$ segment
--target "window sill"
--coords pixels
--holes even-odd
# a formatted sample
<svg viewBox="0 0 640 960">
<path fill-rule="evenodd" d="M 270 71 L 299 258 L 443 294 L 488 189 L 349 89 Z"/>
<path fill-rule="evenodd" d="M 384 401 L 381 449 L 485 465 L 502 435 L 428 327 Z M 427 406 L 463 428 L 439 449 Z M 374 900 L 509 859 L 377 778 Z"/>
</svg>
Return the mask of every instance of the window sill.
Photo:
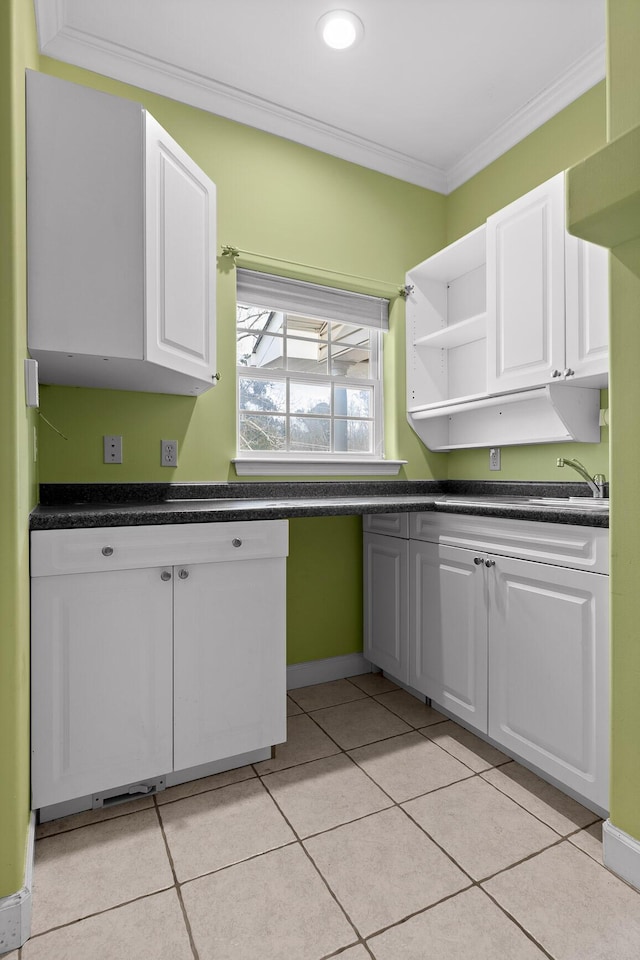
<svg viewBox="0 0 640 960">
<path fill-rule="evenodd" d="M 250 476 L 366 476 L 397 475 L 402 467 L 407 461 L 401 460 L 364 460 L 358 461 L 350 460 L 328 459 L 317 460 L 288 458 L 238 458 L 232 460 L 237 476 Z"/>
</svg>

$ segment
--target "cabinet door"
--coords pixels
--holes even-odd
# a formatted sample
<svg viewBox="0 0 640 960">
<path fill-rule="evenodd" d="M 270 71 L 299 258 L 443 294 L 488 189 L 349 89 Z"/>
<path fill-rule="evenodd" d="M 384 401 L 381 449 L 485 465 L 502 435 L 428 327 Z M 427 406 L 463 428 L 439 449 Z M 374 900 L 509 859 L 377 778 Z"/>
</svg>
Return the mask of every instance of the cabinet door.
<svg viewBox="0 0 640 960">
<path fill-rule="evenodd" d="M 284 742 L 286 736 L 285 560 L 279 558 L 198 564 L 175 568 L 174 623 L 174 769 L 179 770 Z"/>
<path fill-rule="evenodd" d="M 501 210 L 487 220 L 487 307 L 488 389 L 490 393 L 522 389 L 548 383 L 556 370 L 560 372 L 564 369 L 564 337 L 565 303 L 564 278 L 564 174 L 560 174 Z"/>
<path fill-rule="evenodd" d="M 364 657 L 400 681 L 408 682 L 407 645 L 408 594 L 408 563 L 409 545 L 407 540 L 374 534 L 364 534 Z"/>
<path fill-rule="evenodd" d="M 568 380 L 583 380 L 588 377 L 595 379 L 588 384 L 604 387 L 608 384 L 609 296 L 609 250 L 571 236 L 567 234 L 566 239 L 566 368 L 572 371 Z"/>
<path fill-rule="evenodd" d="M 215 185 L 150 115 L 146 113 L 145 213 L 146 249 L 145 358 L 158 364 L 211 382 L 215 372 L 215 286 L 216 268 Z"/>
<path fill-rule="evenodd" d="M 606 810 L 608 806 L 609 647 L 608 638 L 608 576 L 513 559 L 497 558 L 495 567 L 489 570 L 490 611 L 489 698 L 489 735 L 504 746 Z"/>
<path fill-rule="evenodd" d="M 172 768 L 172 583 L 162 581 L 160 568 L 39 577 L 32 580 L 32 773 L 33 805 L 35 809 L 163 774 Z"/>
<path fill-rule="evenodd" d="M 484 569 L 481 556 L 473 551 L 432 543 L 410 541 L 410 653 L 409 684 L 481 732 L 487 731 L 487 614 Z"/>
</svg>

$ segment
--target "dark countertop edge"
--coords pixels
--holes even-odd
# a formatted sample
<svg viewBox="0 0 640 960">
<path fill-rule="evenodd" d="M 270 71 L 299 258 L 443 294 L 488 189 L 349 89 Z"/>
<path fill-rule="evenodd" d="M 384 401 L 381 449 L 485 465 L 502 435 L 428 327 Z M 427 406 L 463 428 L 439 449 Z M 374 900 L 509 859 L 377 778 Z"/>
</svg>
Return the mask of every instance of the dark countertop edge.
<svg viewBox="0 0 640 960">
<path fill-rule="evenodd" d="M 74 505 L 40 507 L 32 511 L 30 530 L 74 529 L 100 527 L 245 521 L 249 520 L 286 519 L 359 515 L 385 513 L 434 512 L 527 520 L 532 521 L 609 528 L 609 514 L 530 505 L 499 506 L 480 504 L 469 505 L 440 503 L 419 497 L 414 501 L 397 501 L 392 497 L 385 497 L 385 503 L 370 503 L 364 496 L 361 503 L 324 504 L 320 499 L 317 504 L 258 505 L 242 508 L 235 507 L 225 508 L 220 503 L 213 507 L 194 510 L 185 505 L 166 504 Z"/>
<path fill-rule="evenodd" d="M 589 496 L 588 485 L 578 482 L 444 480 L 279 481 L 164 483 L 44 483 L 40 485 L 40 506 L 60 506 L 72 504 L 159 504 L 178 499 L 280 499 L 300 497 L 380 496 L 399 495 L 435 496 L 443 494 L 523 496 Z"/>
</svg>

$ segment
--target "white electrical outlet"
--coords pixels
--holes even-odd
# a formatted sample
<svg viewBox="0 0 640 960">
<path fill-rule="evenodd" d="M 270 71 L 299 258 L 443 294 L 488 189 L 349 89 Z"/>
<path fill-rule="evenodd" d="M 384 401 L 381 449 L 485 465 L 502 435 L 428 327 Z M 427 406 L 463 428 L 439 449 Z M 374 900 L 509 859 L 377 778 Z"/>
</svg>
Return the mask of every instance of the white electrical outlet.
<svg viewBox="0 0 640 960">
<path fill-rule="evenodd" d="M 489 469 L 492 471 L 501 471 L 501 452 L 500 448 L 490 448 L 489 453 Z"/>
<path fill-rule="evenodd" d="M 104 463 L 122 464 L 122 435 L 103 435 Z"/>
<path fill-rule="evenodd" d="M 161 440 L 161 466 L 170 467 L 177 467 L 178 463 L 178 442 L 175 440 Z"/>
</svg>

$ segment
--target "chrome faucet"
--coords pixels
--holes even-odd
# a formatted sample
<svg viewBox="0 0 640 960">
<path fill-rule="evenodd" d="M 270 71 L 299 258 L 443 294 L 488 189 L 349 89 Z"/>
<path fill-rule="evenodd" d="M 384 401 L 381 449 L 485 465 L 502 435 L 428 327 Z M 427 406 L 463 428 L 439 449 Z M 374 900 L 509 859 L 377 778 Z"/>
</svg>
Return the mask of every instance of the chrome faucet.
<svg viewBox="0 0 640 960">
<path fill-rule="evenodd" d="M 574 469 L 586 482 L 592 492 L 593 498 L 604 498 L 604 492 L 605 476 L 602 474 L 597 474 L 591 477 L 582 463 L 576 459 L 568 459 L 560 457 L 557 460 L 557 466 L 560 467 L 568 466 Z"/>
</svg>

